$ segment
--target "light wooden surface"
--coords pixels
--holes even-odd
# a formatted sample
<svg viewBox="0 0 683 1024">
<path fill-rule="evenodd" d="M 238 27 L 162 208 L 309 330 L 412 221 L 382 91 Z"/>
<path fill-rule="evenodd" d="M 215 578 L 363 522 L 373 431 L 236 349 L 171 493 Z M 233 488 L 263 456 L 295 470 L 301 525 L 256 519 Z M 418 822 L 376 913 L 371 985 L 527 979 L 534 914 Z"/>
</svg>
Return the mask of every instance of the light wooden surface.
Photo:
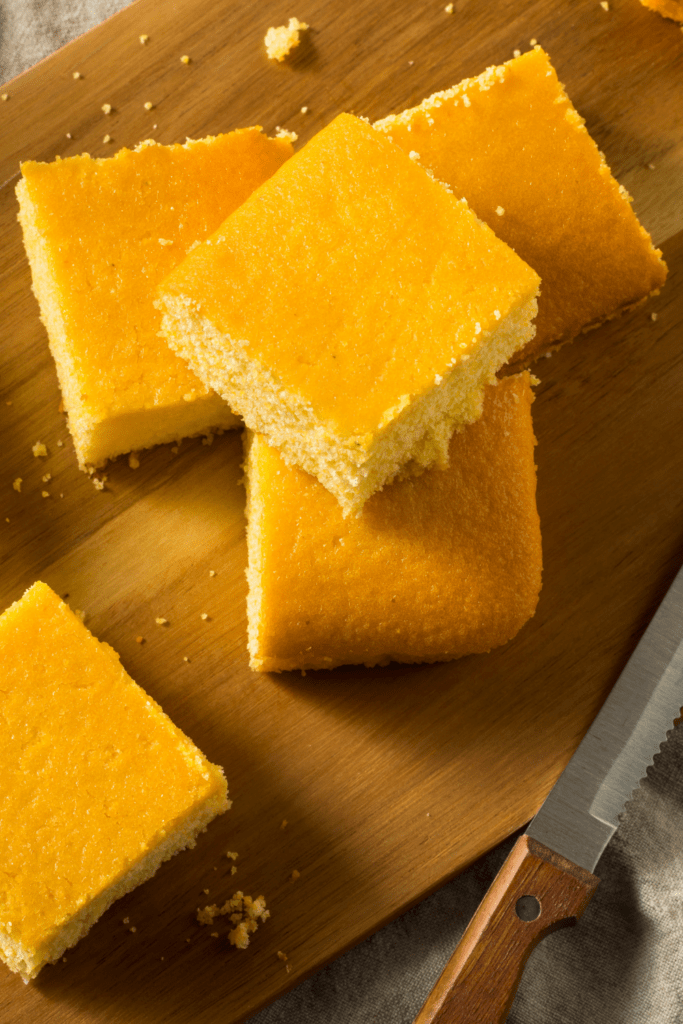
<svg viewBox="0 0 683 1024">
<path fill-rule="evenodd" d="M 202 837 L 195 851 L 180 855 L 108 913 L 81 944 L 30 986 L 0 970 L 0 1018 L 4 1024 L 131 1024 L 135 1022 L 236 1023 L 431 891 L 532 816 L 586 729 L 683 558 L 683 220 L 680 104 L 683 40 L 680 30 L 632 0 L 611 0 L 608 13 L 594 0 L 570 3 L 456 0 L 450 17 L 442 3 L 301 0 L 301 4 L 141 0 L 5 87 L 11 98 L 0 106 L 0 252 L 1 606 L 40 577 L 87 613 L 90 629 L 117 649 L 131 674 L 228 775 L 235 807 Z M 304 140 L 342 109 L 380 118 L 526 48 L 532 36 L 547 48 L 576 106 L 669 262 L 671 278 L 662 295 L 647 306 L 584 337 L 535 368 L 542 381 L 534 409 L 545 556 L 544 588 L 536 617 L 506 649 L 446 665 L 337 670 L 330 674 L 257 676 L 247 668 L 241 451 L 238 435 L 184 443 L 177 457 L 166 447 L 145 455 L 137 472 L 122 460 L 109 468 L 107 489 L 100 494 L 76 467 L 20 240 L 13 189 L 19 158 L 46 159 L 85 151 L 101 156 L 150 136 L 166 143 L 256 123 L 295 129 Z M 239 889 L 266 896 L 273 915 L 244 953 L 194 923 L 194 909 Z M 261 44 L 266 29 L 294 14 L 313 28 L 289 64 L 268 64 Z M 30 447 L 40 439 L 50 448 L 47 460 L 34 459 Z M 40 498 L 45 472 L 51 472 L 50 499 Z M 233 879 L 227 849 L 240 852 Z M 11 488 L 16 476 L 24 478 L 21 495 Z M 276 951 L 289 955 L 289 974 Z"/>
</svg>

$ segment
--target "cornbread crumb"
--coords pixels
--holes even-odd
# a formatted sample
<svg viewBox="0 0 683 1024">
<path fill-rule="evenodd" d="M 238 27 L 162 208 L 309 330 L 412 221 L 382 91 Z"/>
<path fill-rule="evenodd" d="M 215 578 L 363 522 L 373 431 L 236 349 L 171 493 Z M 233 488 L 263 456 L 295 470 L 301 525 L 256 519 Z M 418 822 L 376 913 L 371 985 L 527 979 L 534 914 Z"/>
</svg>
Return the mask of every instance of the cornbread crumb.
<svg viewBox="0 0 683 1024">
<path fill-rule="evenodd" d="M 113 140 L 112 139 L 110 135 L 106 134 L 103 138 L 103 143 L 109 143 Z"/>
<path fill-rule="evenodd" d="M 651 162 L 647 164 L 647 168 L 651 170 L 654 170 L 655 168 L 655 164 Z"/>
<path fill-rule="evenodd" d="M 300 876 L 300 872 L 296 869 L 294 869 L 291 874 L 290 876 L 290 880 L 293 881 L 297 880 Z"/>
<path fill-rule="evenodd" d="M 132 933 L 136 933 L 137 929 L 136 926 L 131 926 L 129 930 Z"/>
<path fill-rule="evenodd" d="M 264 897 L 259 895 L 255 900 L 239 891 L 219 908 L 216 904 L 197 909 L 196 916 L 198 922 L 203 925 L 212 924 L 214 919 L 218 916 L 228 915 L 231 923 L 235 926 L 228 934 L 228 939 L 230 943 L 238 948 L 243 949 L 249 945 L 249 936 L 257 930 L 259 923 L 264 923 L 270 916 Z"/>
<path fill-rule="evenodd" d="M 228 859 L 235 860 L 238 858 L 238 853 L 233 851 L 227 851 L 225 855 Z"/>
<path fill-rule="evenodd" d="M 287 819 L 283 819 L 280 826 L 280 830 L 284 830 L 283 831 L 287 828 L 288 824 L 288 823 Z"/>
<path fill-rule="evenodd" d="M 650 319 L 654 322 L 657 320 L 658 316 L 658 315 L 656 312 L 652 312 L 650 315 Z"/>
<path fill-rule="evenodd" d="M 444 11 L 448 14 L 452 14 L 454 6 L 452 2 L 450 3 L 449 3 L 445 6 Z"/>
<path fill-rule="evenodd" d="M 24 478 L 18 477 L 12 483 L 13 489 L 17 492 L 21 492 L 21 486 Z"/>
<path fill-rule="evenodd" d="M 216 575 L 216 571 L 214 570 L 209 570 L 209 576 L 211 577 L 215 577 Z"/>
<path fill-rule="evenodd" d="M 130 922 L 130 920 L 128 916 L 122 919 L 122 923 L 127 926 Z"/>
<path fill-rule="evenodd" d="M 609 9 L 609 4 L 608 0 L 600 0 L 600 6 L 604 9 L 602 10 L 608 11 Z"/>
<path fill-rule="evenodd" d="M 103 104 L 101 109 L 105 115 L 109 115 L 112 111 L 112 105 L 108 103 L 104 103 L 106 104 Z"/>
<path fill-rule="evenodd" d="M 264 41 L 268 58 L 282 62 L 288 54 L 300 44 L 300 32 L 309 28 L 308 24 L 298 21 L 297 17 L 291 17 L 287 26 L 270 27 L 267 31 Z"/>
<path fill-rule="evenodd" d="M 495 213 L 499 216 L 503 216 L 505 212 L 505 211 L 503 207 L 499 205 L 496 209 Z"/>
<path fill-rule="evenodd" d="M 277 956 L 280 960 L 285 961 L 289 960 L 288 959 L 288 955 L 282 951 L 277 951 Z"/>
<path fill-rule="evenodd" d="M 51 473 L 47 472 L 49 473 L 44 474 L 42 478 L 42 482 L 46 483 L 50 481 L 52 477 Z"/>
<path fill-rule="evenodd" d="M 296 142 L 298 138 L 297 133 L 280 126 L 276 126 L 276 131 L 275 138 L 288 140 L 292 143 Z"/>
<path fill-rule="evenodd" d="M 166 618 L 162 617 L 156 617 L 155 619 L 155 623 L 159 625 L 166 625 L 168 624 L 168 620 Z"/>
<path fill-rule="evenodd" d="M 153 109 L 154 105 L 151 101 L 148 101 L 144 103 L 144 109 L 149 111 Z"/>
<path fill-rule="evenodd" d="M 234 865 L 232 865 L 230 870 L 230 874 L 234 876 L 237 872 L 237 867 Z"/>
<path fill-rule="evenodd" d="M 72 75 L 73 79 L 80 79 L 83 77 L 81 73 L 77 71 L 74 71 Z"/>
<path fill-rule="evenodd" d="M 285 969 L 287 973 L 290 973 L 292 969 L 290 964 L 288 963 L 285 964 Z"/>
<path fill-rule="evenodd" d="M 202 613 L 201 612 L 200 617 L 203 621 L 207 621 L 209 618 L 208 614 L 206 613 Z"/>
<path fill-rule="evenodd" d="M 48 454 L 47 448 L 45 444 L 41 442 L 37 442 L 32 446 L 32 450 L 34 457 L 46 457 Z"/>
<path fill-rule="evenodd" d="M 71 139 L 72 137 L 72 136 L 71 132 L 67 132 L 65 136 L 67 139 Z"/>
<path fill-rule="evenodd" d="M 529 42 L 529 45 L 532 46 L 532 47 L 537 45 L 537 41 L 536 38 L 532 38 Z"/>
<path fill-rule="evenodd" d="M 189 55 L 182 55 L 180 59 L 181 63 L 187 65 L 190 63 L 190 59 L 191 59 Z"/>
<path fill-rule="evenodd" d="M 105 483 L 108 477 L 104 476 L 102 478 L 94 477 L 92 479 L 92 483 L 96 490 L 101 491 L 105 490 Z"/>
<path fill-rule="evenodd" d="M 128 464 L 131 469 L 138 469 L 140 465 L 140 460 L 138 454 L 134 452 L 129 455 L 128 460 Z"/>
<path fill-rule="evenodd" d="M 1 96 L 2 101 L 5 102 L 10 98 L 8 93 L 3 93 Z"/>
<path fill-rule="evenodd" d="M 60 438 L 60 440 L 57 440 L 57 446 L 59 447 L 63 447 L 63 442 Z"/>
<path fill-rule="evenodd" d="M 50 496 L 50 492 L 46 490 L 44 490 L 41 492 L 41 496 L 44 498 L 49 498 Z"/>
<path fill-rule="evenodd" d="M 207 888 L 206 888 L 202 890 L 205 895 L 209 895 L 210 894 L 210 890 Z"/>
<path fill-rule="evenodd" d="M 300 112 L 305 115 L 308 111 L 309 107 L 305 105 L 300 108 Z"/>
<path fill-rule="evenodd" d="M 521 52 L 519 49 L 515 49 L 513 52 L 514 59 L 515 58 L 517 58 L 521 56 Z"/>
<path fill-rule="evenodd" d="M 137 636 L 135 639 L 136 643 L 141 644 L 144 642 L 144 638 L 141 636 Z"/>
<path fill-rule="evenodd" d="M 184 662 L 189 663 L 190 661 L 189 657 L 185 656 L 184 655 L 183 660 Z"/>
<path fill-rule="evenodd" d="M 139 36 L 139 40 L 142 45 L 145 45 L 149 40 L 149 35 L 145 34 L 142 34 Z"/>
</svg>

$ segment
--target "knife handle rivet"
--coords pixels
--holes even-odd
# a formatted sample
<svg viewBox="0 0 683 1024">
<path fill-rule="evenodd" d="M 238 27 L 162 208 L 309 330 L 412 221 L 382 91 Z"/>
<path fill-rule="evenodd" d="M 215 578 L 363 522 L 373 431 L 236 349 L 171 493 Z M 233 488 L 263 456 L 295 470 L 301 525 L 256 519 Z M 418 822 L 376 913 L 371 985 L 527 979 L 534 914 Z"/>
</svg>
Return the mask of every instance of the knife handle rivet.
<svg viewBox="0 0 683 1024">
<path fill-rule="evenodd" d="M 541 905 L 538 899 L 532 895 L 524 895 L 518 899 L 515 905 L 515 911 L 519 919 L 526 922 L 530 922 L 536 920 L 539 916 L 541 912 Z"/>
</svg>

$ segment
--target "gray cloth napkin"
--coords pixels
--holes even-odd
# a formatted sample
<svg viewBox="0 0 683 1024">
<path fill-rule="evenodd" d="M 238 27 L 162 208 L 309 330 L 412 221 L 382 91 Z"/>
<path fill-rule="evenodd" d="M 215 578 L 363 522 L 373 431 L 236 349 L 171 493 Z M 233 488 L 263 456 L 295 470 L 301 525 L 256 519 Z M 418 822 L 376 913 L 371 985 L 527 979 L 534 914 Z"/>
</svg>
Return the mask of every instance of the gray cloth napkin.
<svg viewBox="0 0 683 1024">
<path fill-rule="evenodd" d="M 595 869 L 602 882 L 578 927 L 549 935 L 531 955 L 508 1024 L 683 1024 L 683 726 L 675 729 L 625 813 L 623 823 Z M 433 987 L 474 911 L 514 843 L 515 835 L 428 899 L 255 1016 L 249 1024 L 410 1024 Z M 0 0 L 0 82 L 5 82 L 125 5 L 121 0 Z"/>
</svg>

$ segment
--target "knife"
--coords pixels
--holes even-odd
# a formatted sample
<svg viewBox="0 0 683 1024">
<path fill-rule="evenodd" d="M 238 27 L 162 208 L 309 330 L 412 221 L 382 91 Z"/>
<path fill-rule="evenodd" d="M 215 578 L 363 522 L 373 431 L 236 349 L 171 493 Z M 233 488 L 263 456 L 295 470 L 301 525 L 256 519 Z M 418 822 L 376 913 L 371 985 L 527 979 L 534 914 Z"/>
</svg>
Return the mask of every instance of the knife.
<svg viewBox="0 0 683 1024">
<path fill-rule="evenodd" d="M 532 950 L 545 935 L 580 918 L 600 881 L 592 872 L 619 823 L 619 816 L 683 709 L 683 572 L 681 568 L 604 704 L 569 763 L 527 829 L 517 841 L 468 926 L 461 941 L 413 1024 L 503 1024 L 510 1010 L 525 965 Z"/>
</svg>

